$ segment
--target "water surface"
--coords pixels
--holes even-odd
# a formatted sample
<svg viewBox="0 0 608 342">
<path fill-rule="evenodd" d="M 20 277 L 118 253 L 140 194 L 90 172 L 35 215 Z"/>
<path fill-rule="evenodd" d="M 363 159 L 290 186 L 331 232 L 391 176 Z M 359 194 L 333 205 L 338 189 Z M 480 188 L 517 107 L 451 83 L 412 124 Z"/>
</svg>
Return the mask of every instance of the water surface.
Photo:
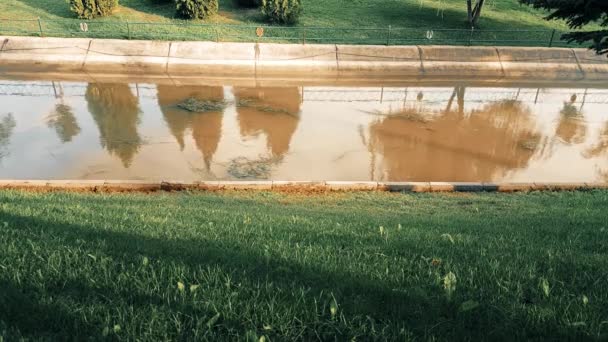
<svg viewBox="0 0 608 342">
<path fill-rule="evenodd" d="M 118 179 L 141 180 L 363 180 L 386 181 L 608 181 L 608 89 L 495 88 L 460 85 L 435 87 L 295 87 L 178 86 L 146 84 L 57 82 L 45 81 L 6 81 L 0 81 L 0 179 Z M 184 109 L 189 102 L 206 107 Z"/>
</svg>

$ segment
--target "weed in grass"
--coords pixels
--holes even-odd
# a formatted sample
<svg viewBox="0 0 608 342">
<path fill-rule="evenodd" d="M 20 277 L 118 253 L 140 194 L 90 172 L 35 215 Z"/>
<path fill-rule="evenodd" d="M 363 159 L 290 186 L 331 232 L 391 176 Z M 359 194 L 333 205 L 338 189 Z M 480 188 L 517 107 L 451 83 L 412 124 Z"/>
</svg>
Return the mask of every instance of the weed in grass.
<svg viewBox="0 0 608 342">
<path fill-rule="evenodd" d="M 541 278 L 540 281 L 540 287 L 545 297 L 549 297 L 551 289 L 550 290 L 550 286 L 548 280 L 544 278 Z"/>
<path fill-rule="evenodd" d="M 468 312 L 474 310 L 479 307 L 479 303 L 477 301 L 471 300 L 469 300 L 462 303 L 459 308 L 458 311 L 460 313 Z"/>
<path fill-rule="evenodd" d="M 448 300 L 452 300 L 451 299 L 456 289 L 456 285 L 457 281 L 456 276 L 453 272 L 449 272 L 444 276 L 443 281 L 443 286 Z"/>
<path fill-rule="evenodd" d="M 447 233 L 445 233 L 441 235 L 442 238 L 448 241 L 452 244 L 456 243 L 455 242 L 455 241 L 452 235 Z"/>
</svg>

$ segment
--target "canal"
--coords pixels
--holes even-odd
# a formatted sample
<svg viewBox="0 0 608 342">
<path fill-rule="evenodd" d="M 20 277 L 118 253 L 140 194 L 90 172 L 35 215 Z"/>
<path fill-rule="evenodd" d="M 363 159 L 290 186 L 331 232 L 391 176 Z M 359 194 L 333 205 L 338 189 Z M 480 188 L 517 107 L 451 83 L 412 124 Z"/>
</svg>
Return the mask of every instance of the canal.
<svg viewBox="0 0 608 342">
<path fill-rule="evenodd" d="M 88 83 L 69 81 L 14 80 L 0 80 L 0 179 L 184 180 L 318 180 L 427 181 L 565 182 L 608 181 L 608 90 L 573 86 L 554 88 L 511 85 L 499 87 L 455 83 L 449 84 L 381 87 L 323 86 L 280 86 L 186 85 L 131 83 Z"/>
</svg>

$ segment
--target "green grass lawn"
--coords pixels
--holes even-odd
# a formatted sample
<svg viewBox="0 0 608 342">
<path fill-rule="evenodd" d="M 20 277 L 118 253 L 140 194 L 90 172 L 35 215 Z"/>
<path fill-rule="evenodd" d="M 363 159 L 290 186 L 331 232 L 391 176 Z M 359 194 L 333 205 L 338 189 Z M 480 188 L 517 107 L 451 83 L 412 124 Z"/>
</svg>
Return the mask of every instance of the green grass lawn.
<svg viewBox="0 0 608 342">
<path fill-rule="evenodd" d="M 543 20 L 544 13 L 519 4 L 517 0 L 489 0 L 484 8 L 479 30 L 472 35 L 467 30 L 465 0 L 304 0 L 304 11 L 299 23 L 293 28 L 277 27 L 267 28 L 264 39 L 270 41 L 313 42 L 383 44 L 387 42 L 389 24 L 393 27 L 390 34 L 390 44 L 430 44 L 521 45 L 547 46 L 551 37 L 551 30 L 565 31 L 568 27 L 562 22 Z M 95 20 L 89 24 L 89 31 L 86 36 L 97 37 L 147 39 L 191 39 L 233 41 L 256 41 L 255 27 L 241 28 L 224 26 L 216 28 L 202 27 L 183 27 L 184 23 L 204 23 L 200 21 L 186 22 L 174 19 L 174 4 L 156 0 L 120 0 L 120 6 L 112 17 Z M 44 34 L 50 36 L 84 36 L 79 30 L 79 20 L 73 19 L 66 2 L 62 0 L 1 0 L 0 5 L 0 18 L 16 19 L 41 18 Z M 240 9 L 231 0 L 220 0 L 220 13 L 205 23 L 262 25 L 264 20 L 257 9 Z M 16 23 L 0 21 L 0 34 L 39 34 L 38 22 Z M 177 23 L 183 26 L 157 26 L 149 23 Z M 502 30 L 534 30 L 539 32 L 502 32 Z M 378 30 L 352 30 L 374 26 Z M 427 32 L 433 29 L 433 39 L 427 39 Z M 133 24 L 127 27 L 126 21 L 149 24 Z M 462 31 L 440 31 L 446 29 L 457 29 Z M 555 45 L 564 45 L 558 41 L 558 32 Z M 303 27 L 309 27 L 304 33 Z"/>
<path fill-rule="evenodd" d="M 56 193 L 40 194 L 0 191 L 0 340 L 11 341 L 24 337 L 36 340 L 216 340 L 221 339 L 267 341 L 318 340 L 525 340 L 590 340 L 608 337 L 608 195 L 606 191 L 514 194 L 463 194 L 455 195 L 366 193 L 336 194 L 310 197 L 272 193 L 199 193 L 107 195 Z"/>
</svg>

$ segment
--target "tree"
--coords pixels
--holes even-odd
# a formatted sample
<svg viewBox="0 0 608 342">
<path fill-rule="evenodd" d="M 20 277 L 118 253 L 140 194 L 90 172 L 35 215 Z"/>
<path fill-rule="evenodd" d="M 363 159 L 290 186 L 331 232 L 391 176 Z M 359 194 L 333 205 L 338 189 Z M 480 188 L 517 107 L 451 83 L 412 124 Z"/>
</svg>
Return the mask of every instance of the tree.
<svg viewBox="0 0 608 342">
<path fill-rule="evenodd" d="M 84 19 L 91 19 L 99 17 L 103 17 L 111 15 L 113 11 L 118 5 L 118 0 L 70 0 L 70 10 L 75 13 L 76 13 L 79 18 Z"/>
<path fill-rule="evenodd" d="M 485 0 L 476 0 L 475 6 L 472 5 L 472 0 L 467 0 L 467 8 L 468 20 L 469 24 L 471 27 L 475 27 L 480 17 L 482 8 L 484 4 Z"/>
<path fill-rule="evenodd" d="M 266 18 L 270 22 L 282 24 L 292 24 L 296 23 L 303 9 L 302 0 L 262 0 L 262 6 L 261 4 L 262 13 Z"/>
<path fill-rule="evenodd" d="M 591 23 L 598 23 L 602 27 L 608 27 L 608 1 L 602 0 L 518 0 L 522 3 L 538 8 L 547 10 L 552 12 L 544 19 L 548 20 L 561 19 L 565 20 L 570 28 L 575 29 L 579 29 Z M 577 42 L 580 44 L 589 42 L 593 45 L 589 46 L 600 54 L 608 54 L 608 29 L 602 29 L 600 30 L 571 32 L 563 35 L 562 39 L 571 42 Z"/>
<path fill-rule="evenodd" d="M 214 14 L 218 12 L 219 5 L 217 0 L 176 0 L 177 16 L 188 19 L 205 19 Z"/>
</svg>

